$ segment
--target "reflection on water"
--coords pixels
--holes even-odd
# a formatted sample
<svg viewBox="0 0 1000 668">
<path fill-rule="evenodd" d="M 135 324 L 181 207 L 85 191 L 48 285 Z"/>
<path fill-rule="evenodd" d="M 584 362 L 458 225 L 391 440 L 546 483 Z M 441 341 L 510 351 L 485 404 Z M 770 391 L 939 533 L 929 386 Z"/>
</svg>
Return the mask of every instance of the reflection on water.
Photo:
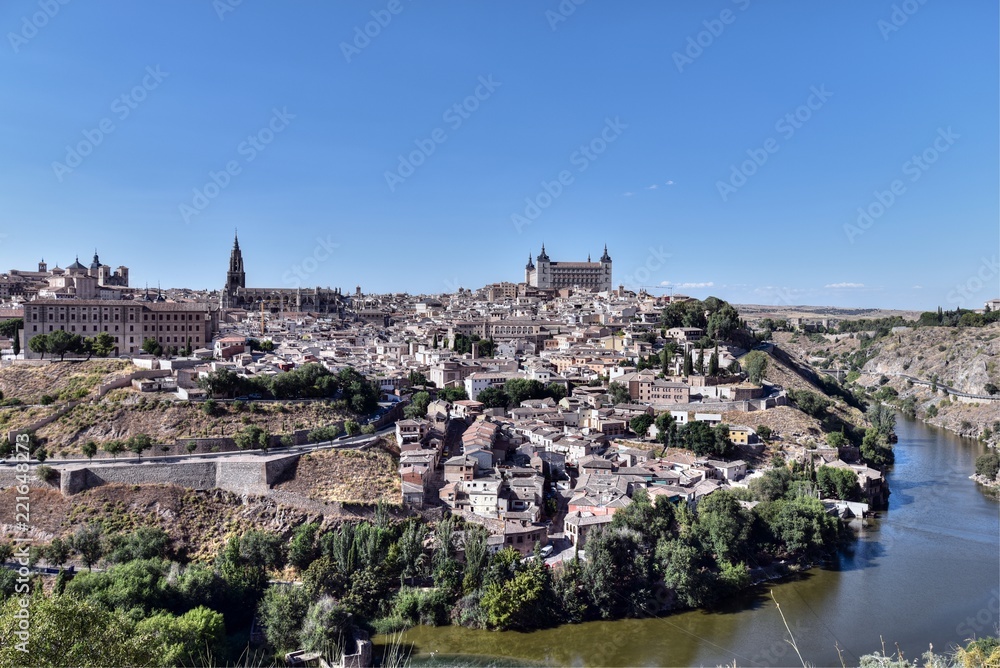
<svg viewBox="0 0 1000 668">
<path fill-rule="evenodd" d="M 1000 561 L 998 541 L 998 505 L 968 478 L 984 446 L 900 417 L 895 467 L 888 477 L 892 492 L 888 510 L 858 529 L 858 541 L 832 563 L 785 582 L 761 585 L 714 612 L 690 611 L 660 618 L 570 625 L 528 633 L 479 631 L 452 627 L 418 627 L 405 633 L 402 640 L 414 647 L 414 665 L 465 665 L 498 666 L 535 664 L 594 666 L 720 665 L 783 666 L 798 664 L 770 593 L 778 600 L 805 659 L 813 665 L 840 665 L 838 646 L 848 665 L 881 647 L 881 636 L 892 650 L 897 642 L 909 658 L 919 656 L 931 642 L 938 651 L 977 633 L 992 633 L 1000 618 Z"/>
</svg>

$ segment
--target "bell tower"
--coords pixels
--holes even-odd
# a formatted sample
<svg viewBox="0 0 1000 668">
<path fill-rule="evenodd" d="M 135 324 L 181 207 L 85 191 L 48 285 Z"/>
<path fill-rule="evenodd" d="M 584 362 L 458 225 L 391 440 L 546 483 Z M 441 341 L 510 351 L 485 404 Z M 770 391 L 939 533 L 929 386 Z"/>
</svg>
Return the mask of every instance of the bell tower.
<svg viewBox="0 0 1000 668">
<path fill-rule="evenodd" d="M 241 250 L 238 241 L 238 234 L 234 234 L 234 244 L 231 253 L 223 297 L 223 307 L 234 307 L 234 298 L 238 290 L 245 288 L 245 276 L 243 259 Z"/>
</svg>

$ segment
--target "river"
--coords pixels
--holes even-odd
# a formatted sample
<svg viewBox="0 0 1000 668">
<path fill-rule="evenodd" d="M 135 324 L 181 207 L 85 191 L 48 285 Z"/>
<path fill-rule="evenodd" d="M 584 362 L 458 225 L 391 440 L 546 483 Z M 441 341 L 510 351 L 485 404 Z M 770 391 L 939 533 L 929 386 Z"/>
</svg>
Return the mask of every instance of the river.
<svg viewBox="0 0 1000 668">
<path fill-rule="evenodd" d="M 859 656 L 881 649 L 883 637 L 888 652 L 895 652 L 897 643 L 907 657 L 918 657 L 932 643 L 937 651 L 976 635 L 995 634 L 1000 618 L 1000 514 L 997 503 L 970 479 L 976 457 L 986 450 L 981 444 L 900 416 L 897 426 L 896 463 L 888 477 L 892 493 L 887 512 L 861 529 L 853 548 L 830 563 L 791 580 L 759 586 L 718 612 L 691 611 L 657 618 L 567 625 L 530 633 L 477 631 L 456 627 L 417 627 L 406 632 L 401 640 L 412 648 L 413 665 L 473 665 L 686 666 L 695 665 L 785 666 L 800 665 L 770 594 L 778 601 L 806 662 L 820 666 L 839 666 L 838 646 L 847 665 L 857 665 Z"/>
</svg>

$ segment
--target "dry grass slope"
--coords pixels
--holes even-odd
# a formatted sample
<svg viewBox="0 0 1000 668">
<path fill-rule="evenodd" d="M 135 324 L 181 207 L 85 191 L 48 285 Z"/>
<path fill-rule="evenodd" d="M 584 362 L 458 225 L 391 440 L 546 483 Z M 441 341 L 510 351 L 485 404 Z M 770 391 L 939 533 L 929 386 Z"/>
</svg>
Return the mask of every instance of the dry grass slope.
<svg viewBox="0 0 1000 668">
<path fill-rule="evenodd" d="M 379 450 L 366 451 L 340 450 L 326 450 L 303 456 L 299 462 L 295 478 L 277 485 L 276 489 L 303 495 L 316 501 L 355 504 L 372 504 L 380 500 L 399 505 L 401 498 L 401 489 L 396 460 L 389 453 Z"/>
<path fill-rule="evenodd" d="M 0 369 L 0 390 L 6 398 L 16 398 L 28 404 L 38 403 L 42 395 L 49 395 L 62 400 L 79 399 L 96 393 L 96 388 L 103 383 L 125 374 L 133 368 L 130 362 L 122 360 L 93 359 L 89 361 L 53 363 L 40 366 L 11 365 Z"/>
</svg>

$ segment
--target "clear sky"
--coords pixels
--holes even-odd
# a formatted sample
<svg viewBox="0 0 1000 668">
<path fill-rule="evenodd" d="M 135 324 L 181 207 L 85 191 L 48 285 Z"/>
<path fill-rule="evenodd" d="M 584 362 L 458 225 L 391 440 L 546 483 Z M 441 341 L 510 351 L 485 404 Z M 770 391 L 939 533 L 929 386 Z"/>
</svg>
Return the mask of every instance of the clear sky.
<svg viewBox="0 0 1000 668">
<path fill-rule="evenodd" d="M 596 259 L 608 243 L 616 282 L 740 302 L 919 308 L 975 306 L 1000 295 L 1000 211 L 998 207 L 998 7 L 990 0 L 823 1 L 749 0 L 611 2 L 598 0 L 252 2 L 235 0 L 11 0 L 0 5 L 0 216 L 0 268 L 32 268 L 42 256 L 51 266 L 89 260 L 96 245 L 105 264 L 130 266 L 133 285 L 222 287 L 234 230 L 238 226 L 249 287 L 331 286 L 377 292 L 439 293 L 501 280 L 522 281 L 524 263 L 544 243 L 552 260 Z"/>
</svg>

